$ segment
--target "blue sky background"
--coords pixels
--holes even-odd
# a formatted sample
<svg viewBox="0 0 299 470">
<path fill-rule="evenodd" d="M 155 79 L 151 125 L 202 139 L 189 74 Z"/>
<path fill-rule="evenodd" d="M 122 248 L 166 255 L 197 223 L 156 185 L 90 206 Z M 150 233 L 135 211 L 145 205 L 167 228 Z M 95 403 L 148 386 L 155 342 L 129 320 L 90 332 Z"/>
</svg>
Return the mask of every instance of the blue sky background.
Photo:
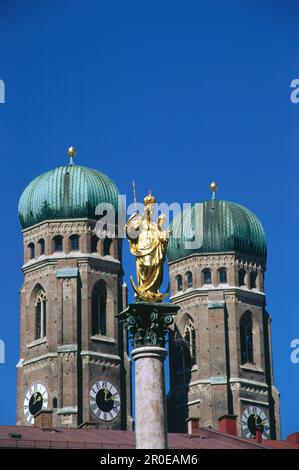
<svg viewBox="0 0 299 470">
<path fill-rule="evenodd" d="M 122 192 L 131 195 L 132 178 L 136 178 L 137 192 L 141 197 L 150 187 L 160 201 L 196 202 L 210 197 L 208 186 L 212 178 L 219 182 L 218 197 L 244 204 L 259 216 L 265 228 L 268 242 L 268 266 L 266 278 L 268 309 L 272 316 L 275 381 L 281 393 L 281 414 L 283 435 L 299 430 L 298 396 L 299 392 L 299 366 L 290 362 L 290 341 L 299 337 L 298 202 L 299 106 L 290 102 L 290 81 L 299 77 L 299 4 L 294 0 L 193 1 L 119 0 L 26 0 L 0 0 L 0 77 L 6 83 L 6 103 L 0 106 L 0 206 L 1 210 L 0 337 L 6 342 L 6 364 L 0 364 L 0 424 L 15 424 L 16 377 L 19 343 L 19 289 L 22 284 L 22 237 L 17 215 L 18 199 L 25 186 L 39 173 L 67 162 L 66 148 L 73 144 L 78 150 L 77 162 L 100 170 L 112 177 Z M 126 248 L 125 267 L 127 275 L 134 269 Z"/>
</svg>

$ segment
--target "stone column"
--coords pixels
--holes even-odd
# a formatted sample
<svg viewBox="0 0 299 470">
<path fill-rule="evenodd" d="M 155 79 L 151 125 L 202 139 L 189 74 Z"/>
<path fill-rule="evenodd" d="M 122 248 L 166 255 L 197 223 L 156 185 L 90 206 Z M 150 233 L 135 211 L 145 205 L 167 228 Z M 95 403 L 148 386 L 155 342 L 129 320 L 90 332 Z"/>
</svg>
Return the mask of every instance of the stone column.
<svg viewBox="0 0 299 470">
<path fill-rule="evenodd" d="M 136 449 L 167 449 L 167 427 L 166 404 L 165 390 L 164 367 L 164 362 L 168 352 L 163 347 L 149 346 L 135 348 L 132 352 L 132 357 L 135 363 L 135 411 L 136 433 Z"/>
<path fill-rule="evenodd" d="M 136 432 L 136 448 L 143 449 L 167 449 L 167 425 L 164 368 L 164 363 L 167 353 L 165 347 L 165 334 L 169 331 L 169 327 L 173 322 L 173 317 L 181 307 L 170 303 L 154 303 L 138 301 L 129 305 L 118 315 L 120 322 L 127 326 L 129 341 L 133 342 L 134 348 L 131 354 L 135 364 L 135 410 Z"/>
</svg>

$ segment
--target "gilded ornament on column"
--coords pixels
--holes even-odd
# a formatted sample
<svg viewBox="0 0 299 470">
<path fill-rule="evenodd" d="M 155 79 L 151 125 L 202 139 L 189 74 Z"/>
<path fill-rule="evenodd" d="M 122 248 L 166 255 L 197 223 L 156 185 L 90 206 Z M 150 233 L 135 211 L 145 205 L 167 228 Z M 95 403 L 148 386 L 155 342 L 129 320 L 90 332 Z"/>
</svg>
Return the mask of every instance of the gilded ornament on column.
<svg viewBox="0 0 299 470">
<path fill-rule="evenodd" d="M 137 287 L 131 275 L 131 282 L 137 299 L 149 302 L 161 302 L 168 294 L 168 292 L 162 294 L 159 289 L 163 281 L 163 270 L 169 236 L 169 231 L 162 228 L 166 218 L 164 214 L 159 215 L 157 222 L 153 220 L 154 207 L 156 200 L 150 191 L 144 199 L 144 210 L 141 217 L 136 210 L 129 219 L 126 226 L 126 232 L 130 247 L 130 251 L 136 258 Z"/>
</svg>

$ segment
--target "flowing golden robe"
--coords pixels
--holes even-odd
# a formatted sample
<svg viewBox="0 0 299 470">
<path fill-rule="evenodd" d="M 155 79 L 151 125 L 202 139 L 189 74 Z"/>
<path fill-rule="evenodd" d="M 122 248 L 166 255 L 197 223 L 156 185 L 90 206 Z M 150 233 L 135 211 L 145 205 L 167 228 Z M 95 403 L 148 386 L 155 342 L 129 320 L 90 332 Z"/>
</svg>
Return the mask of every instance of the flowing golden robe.
<svg viewBox="0 0 299 470">
<path fill-rule="evenodd" d="M 160 216 L 157 223 L 152 221 L 149 214 L 144 217 L 140 217 L 136 213 L 132 215 L 127 224 L 127 235 L 130 245 L 130 251 L 136 258 L 137 288 L 132 279 L 131 281 L 138 298 L 148 301 L 161 301 L 167 294 L 161 294 L 159 290 L 163 280 L 163 268 L 168 240 L 168 232 L 161 229 L 165 216 Z"/>
</svg>

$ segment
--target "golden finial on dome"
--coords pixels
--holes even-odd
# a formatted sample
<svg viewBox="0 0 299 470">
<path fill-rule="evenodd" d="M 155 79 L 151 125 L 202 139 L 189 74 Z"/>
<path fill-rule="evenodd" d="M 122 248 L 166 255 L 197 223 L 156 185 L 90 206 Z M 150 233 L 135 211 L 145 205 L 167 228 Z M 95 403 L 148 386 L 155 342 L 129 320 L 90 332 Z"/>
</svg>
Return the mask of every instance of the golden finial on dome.
<svg viewBox="0 0 299 470">
<path fill-rule="evenodd" d="M 76 155 L 76 149 L 72 146 L 71 145 L 68 149 L 68 151 L 67 151 L 69 156 L 72 158 Z"/>
<path fill-rule="evenodd" d="M 156 200 L 154 196 L 153 196 L 151 191 L 150 190 L 148 194 L 144 199 L 144 205 L 147 206 L 152 205 L 156 203 Z"/>
<path fill-rule="evenodd" d="M 212 192 L 212 199 L 216 199 L 216 194 L 215 194 L 218 188 L 218 186 L 216 182 L 214 181 L 210 184 L 210 188 Z"/>
<path fill-rule="evenodd" d="M 73 159 L 75 157 L 76 153 L 76 149 L 72 146 L 70 146 L 67 151 L 68 154 L 70 158 L 70 165 L 73 165 L 74 164 Z"/>
</svg>

